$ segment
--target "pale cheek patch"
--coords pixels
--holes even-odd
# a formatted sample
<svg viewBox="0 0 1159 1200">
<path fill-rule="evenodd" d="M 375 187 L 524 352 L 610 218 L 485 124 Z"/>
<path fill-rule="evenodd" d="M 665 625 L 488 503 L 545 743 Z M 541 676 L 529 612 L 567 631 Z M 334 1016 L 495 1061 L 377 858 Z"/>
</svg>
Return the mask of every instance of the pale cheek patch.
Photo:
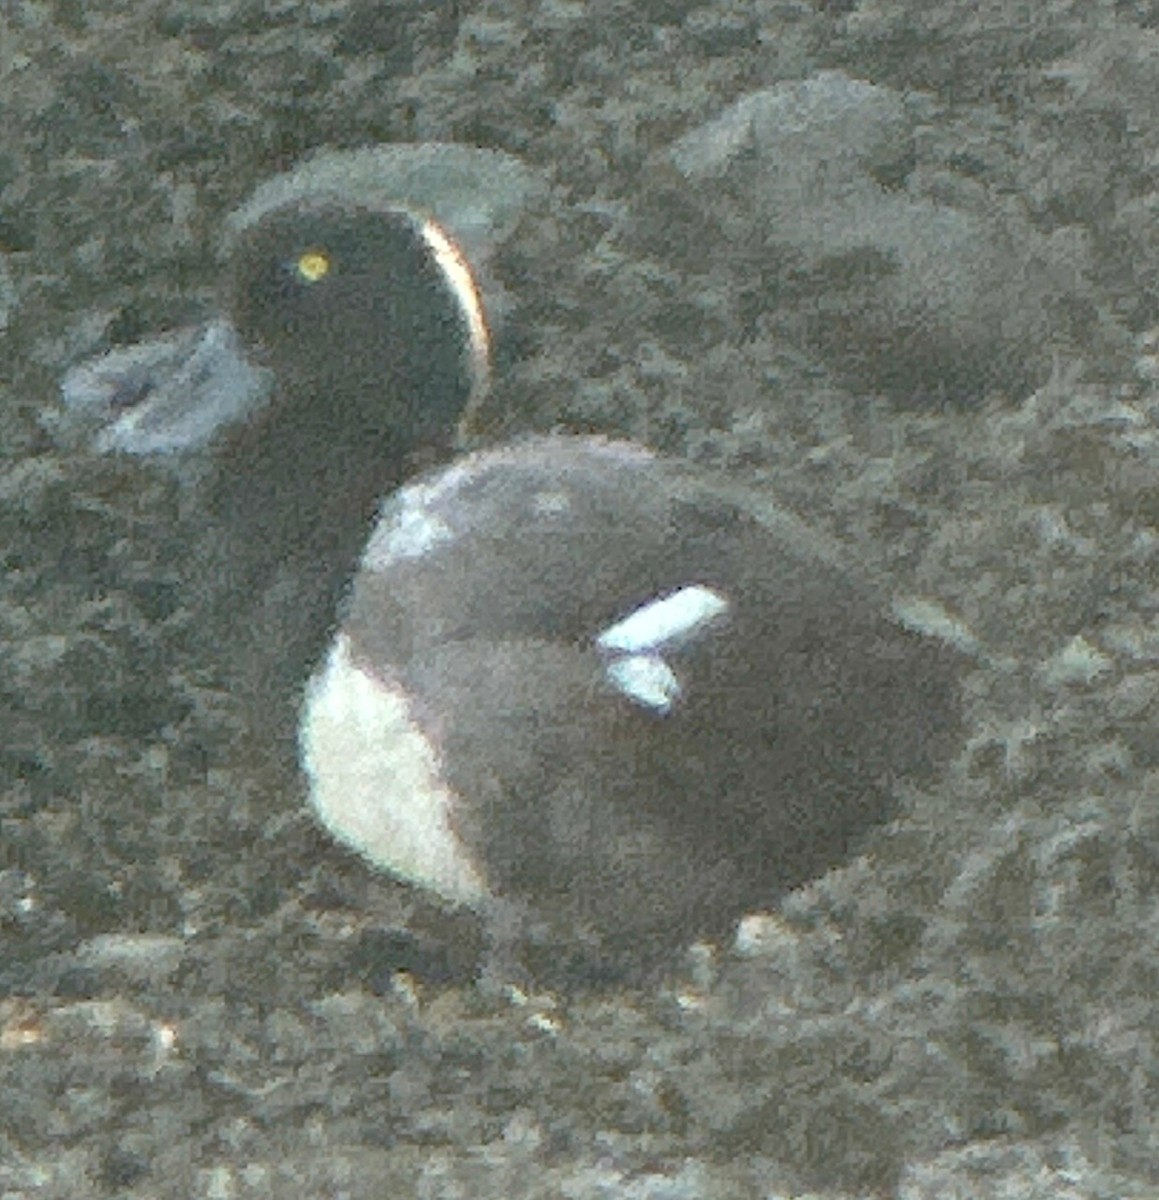
<svg viewBox="0 0 1159 1200">
<path fill-rule="evenodd" d="M 352 662 L 348 637 L 339 635 L 326 662 L 308 686 L 299 736 L 302 764 L 309 781 L 311 802 L 321 822 L 334 836 L 395 876 L 426 888 L 452 903 L 475 907 L 487 899 L 488 892 L 482 876 L 449 823 L 455 797 L 442 780 L 433 748 L 413 721 L 405 698 L 357 668 Z"/>
<path fill-rule="evenodd" d="M 643 605 L 602 632 L 596 640 L 597 648 L 607 656 L 605 671 L 614 687 L 632 701 L 661 715 L 670 712 L 681 695 L 681 685 L 675 673 L 663 658 L 662 651 L 695 639 L 727 611 L 727 601 L 715 591 L 700 585 L 691 585 Z"/>
</svg>

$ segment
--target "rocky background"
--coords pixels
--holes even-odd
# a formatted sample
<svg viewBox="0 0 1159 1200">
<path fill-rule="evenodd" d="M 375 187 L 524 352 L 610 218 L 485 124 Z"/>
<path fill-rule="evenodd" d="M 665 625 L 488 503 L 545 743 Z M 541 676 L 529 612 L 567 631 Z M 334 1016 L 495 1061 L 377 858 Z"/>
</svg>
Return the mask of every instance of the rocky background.
<svg viewBox="0 0 1159 1200">
<path fill-rule="evenodd" d="M 1158 334 L 1159 7 L 1152 0 L 684 2 L 293 3 L 9 0 L 0 9 L 0 1193 L 7 1197 L 573 1197 L 989 1196 L 1150 1197 L 1159 1185 L 1159 643 Z M 786 899 L 735 947 L 691 959 L 665 988 L 570 997 L 484 995 L 470 982 L 470 931 L 329 844 L 294 796 L 272 795 L 246 751 L 228 700 L 197 670 L 196 622 L 173 580 L 183 552 L 169 480 L 127 478 L 52 436 L 59 375 L 83 354 L 190 318 L 213 294 L 221 220 L 260 181 L 318 147 L 432 138 L 517 153 L 550 183 L 497 267 L 512 297 L 499 384 L 466 440 L 553 426 L 627 433 L 769 487 L 908 594 L 941 604 L 983 644 L 969 687 L 969 729 L 958 760 L 850 865 Z"/>
</svg>

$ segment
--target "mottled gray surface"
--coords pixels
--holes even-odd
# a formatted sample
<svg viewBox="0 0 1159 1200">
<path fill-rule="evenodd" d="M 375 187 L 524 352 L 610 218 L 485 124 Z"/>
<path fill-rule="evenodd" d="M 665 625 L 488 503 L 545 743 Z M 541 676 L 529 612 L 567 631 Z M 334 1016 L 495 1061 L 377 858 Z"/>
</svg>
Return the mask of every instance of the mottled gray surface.
<svg viewBox="0 0 1159 1200">
<path fill-rule="evenodd" d="M 1159 850 L 1156 702 L 1157 256 L 1155 232 L 1159 15 L 1152 4 L 899 3 L 312 5 L 117 3 L 91 7 L 15 1 L 0 9 L 0 241 L 11 286 L 0 341 L 0 707 L 0 1190 L 15 1197 L 775 1197 L 808 1188 L 829 1195 L 1145 1197 L 1159 1180 L 1156 1033 Z M 970 733 L 957 760 L 855 864 L 790 897 L 738 955 L 653 993 L 508 1003 L 469 984 L 472 932 L 343 854 L 312 827 L 297 794 L 268 778 L 226 698 L 199 674 L 194 605 L 170 583 L 182 551 L 170 481 L 130 484 L 106 464 L 55 448 L 39 424 L 65 366 L 87 351 L 191 318 L 212 290 L 221 218 L 260 182 L 317 147 L 436 137 L 518 153 L 552 182 L 499 271 L 515 301 L 501 384 L 477 418 L 476 438 L 556 425 L 631 434 L 775 489 L 851 554 L 961 615 L 992 651 L 971 680 Z M 876 202 L 962 212 L 1063 274 L 1047 312 L 1019 315 L 1035 392 L 1008 375 L 990 395 L 927 399 L 873 395 L 872 281 L 883 268 L 880 230 L 862 275 L 807 271 L 731 196 L 683 192 L 667 148 L 744 95 L 835 69 L 903 97 L 912 154 L 872 156 Z M 808 298 L 850 322 L 854 359 L 801 318 Z"/>
</svg>

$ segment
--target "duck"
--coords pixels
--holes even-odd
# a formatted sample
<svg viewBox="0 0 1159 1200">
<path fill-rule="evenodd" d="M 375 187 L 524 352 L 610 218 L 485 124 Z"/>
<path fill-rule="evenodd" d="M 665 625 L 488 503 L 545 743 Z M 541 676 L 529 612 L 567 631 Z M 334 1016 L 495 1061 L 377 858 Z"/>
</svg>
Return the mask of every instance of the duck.
<svg viewBox="0 0 1159 1200">
<path fill-rule="evenodd" d="M 318 180 L 255 207 L 231 233 L 218 316 L 180 352 L 174 340 L 81 364 L 64 381 L 65 406 L 88 420 L 90 448 L 129 463 L 159 458 L 193 461 L 198 532 L 190 543 L 190 601 L 223 677 L 247 696 L 253 720 L 302 779 L 319 823 L 372 867 L 480 920 L 494 946 L 550 976 L 565 963 L 604 978 L 652 972 L 694 941 L 724 940 L 740 918 L 853 857 L 871 829 L 897 815 L 899 782 L 938 771 L 959 743 L 965 654 L 948 639 L 900 619 L 883 587 L 767 492 L 619 437 L 558 431 L 458 453 L 458 422 L 490 380 L 490 327 L 481 289 L 463 246 L 432 212 L 389 195 L 353 195 Z M 177 391 L 140 385 L 159 359 L 181 362 Z"/>
</svg>

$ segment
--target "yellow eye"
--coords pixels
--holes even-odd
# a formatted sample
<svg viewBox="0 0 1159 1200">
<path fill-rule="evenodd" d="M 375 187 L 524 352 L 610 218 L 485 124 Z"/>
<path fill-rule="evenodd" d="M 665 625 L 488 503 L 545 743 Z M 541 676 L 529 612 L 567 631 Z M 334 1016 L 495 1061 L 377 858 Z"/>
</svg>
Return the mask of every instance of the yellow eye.
<svg viewBox="0 0 1159 1200">
<path fill-rule="evenodd" d="M 324 250 L 314 249 L 303 253 L 296 259 L 295 268 L 298 275 L 305 283 L 316 283 L 330 273 L 333 264 L 331 258 Z"/>
</svg>

